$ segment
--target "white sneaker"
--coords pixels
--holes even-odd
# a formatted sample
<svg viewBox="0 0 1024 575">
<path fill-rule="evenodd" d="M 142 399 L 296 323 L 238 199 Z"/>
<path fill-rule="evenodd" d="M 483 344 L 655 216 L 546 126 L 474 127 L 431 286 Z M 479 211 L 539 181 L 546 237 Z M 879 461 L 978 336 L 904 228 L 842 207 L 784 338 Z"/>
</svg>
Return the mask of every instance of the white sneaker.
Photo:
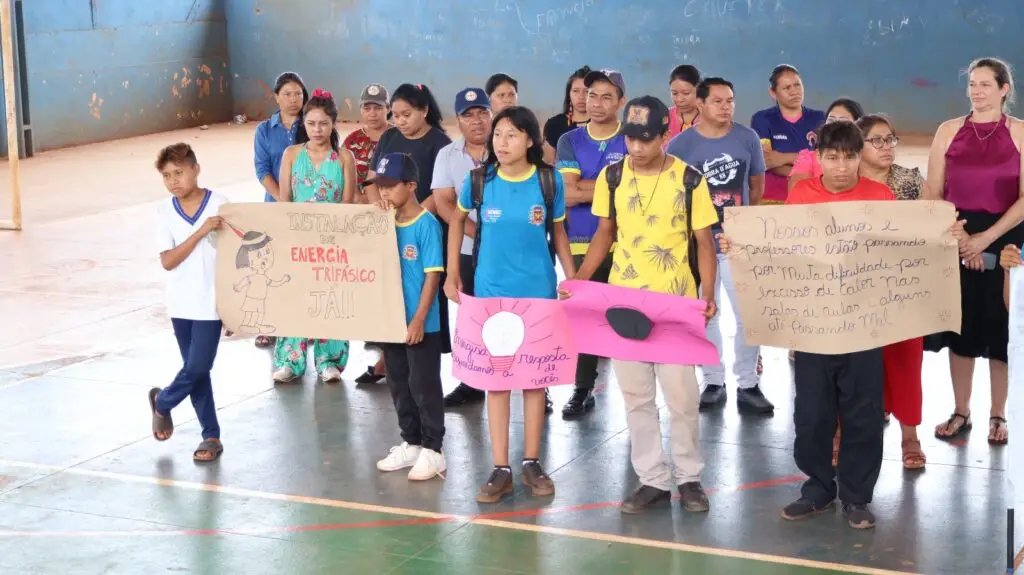
<svg viewBox="0 0 1024 575">
<path fill-rule="evenodd" d="M 336 367 L 332 366 L 328 366 L 321 371 L 320 374 L 321 379 L 325 382 L 336 382 L 341 380 L 342 375 L 340 370 Z"/>
<path fill-rule="evenodd" d="M 380 471 L 389 472 L 411 467 L 417 463 L 421 450 L 420 446 L 412 446 L 405 442 L 402 444 L 391 448 L 387 457 L 377 462 L 377 467 Z"/>
<path fill-rule="evenodd" d="M 273 373 L 273 381 L 280 383 L 286 383 L 294 380 L 296 376 L 289 366 L 283 366 Z"/>
<path fill-rule="evenodd" d="M 439 452 L 428 449 L 421 449 L 419 456 L 415 464 L 408 474 L 408 479 L 414 481 L 424 481 L 439 477 L 444 478 L 444 473 L 446 470 L 446 464 L 444 456 Z"/>
</svg>

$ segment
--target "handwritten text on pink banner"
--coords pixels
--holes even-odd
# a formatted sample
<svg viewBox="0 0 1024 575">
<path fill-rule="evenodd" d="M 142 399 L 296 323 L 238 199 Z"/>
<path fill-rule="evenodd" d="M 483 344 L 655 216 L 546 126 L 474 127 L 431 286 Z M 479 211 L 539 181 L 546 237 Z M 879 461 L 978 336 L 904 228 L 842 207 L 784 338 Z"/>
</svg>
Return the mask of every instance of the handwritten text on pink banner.
<svg viewBox="0 0 1024 575">
<path fill-rule="evenodd" d="M 557 300 L 504 298 L 476 298 L 460 293 L 452 355 L 454 378 L 474 388 L 489 391 L 504 391 L 520 389 L 538 389 L 556 385 L 574 383 L 577 360 L 577 350 L 571 338 L 564 309 Z"/>
</svg>

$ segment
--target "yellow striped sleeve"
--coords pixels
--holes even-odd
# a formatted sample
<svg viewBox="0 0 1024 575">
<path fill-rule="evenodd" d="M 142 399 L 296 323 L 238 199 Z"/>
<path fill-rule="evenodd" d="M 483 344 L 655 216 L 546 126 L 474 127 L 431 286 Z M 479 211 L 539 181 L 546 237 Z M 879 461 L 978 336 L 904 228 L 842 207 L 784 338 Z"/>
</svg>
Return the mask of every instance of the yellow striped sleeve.
<svg viewBox="0 0 1024 575">
<path fill-rule="evenodd" d="M 424 273 L 437 272 L 443 272 L 445 268 L 441 267 L 430 267 L 428 268 L 424 268 Z"/>
</svg>

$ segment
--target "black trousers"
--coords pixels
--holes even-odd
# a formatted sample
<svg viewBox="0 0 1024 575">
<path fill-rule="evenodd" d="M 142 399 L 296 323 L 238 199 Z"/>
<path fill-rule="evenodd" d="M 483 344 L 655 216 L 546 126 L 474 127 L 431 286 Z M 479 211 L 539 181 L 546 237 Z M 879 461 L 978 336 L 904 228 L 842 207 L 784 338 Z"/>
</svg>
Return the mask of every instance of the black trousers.
<svg viewBox="0 0 1024 575">
<path fill-rule="evenodd" d="M 599 357 L 581 353 L 578 357 L 578 362 L 575 377 L 575 388 L 578 390 L 591 390 L 595 387 L 598 374 L 598 367 Z M 602 283 L 608 283 L 609 278 L 612 266 L 612 256 L 610 253 L 591 277 L 590 281 Z M 573 255 L 574 265 L 577 270 L 582 263 L 585 255 Z"/>
<path fill-rule="evenodd" d="M 441 376 L 441 335 L 435 332 L 425 334 L 420 344 L 412 345 L 388 343 L 382 344 L 384 360 L 387 368 L 387 379 L 398 419 L 402 439 L 409 444 L 440 452 L 445 431 L 443 395 Z"/>
<path fill-rule="evenodd" d="M 472 296 L 474 295 L 475 271 L 474 260 L 472 255 L 460 254 L 460 276 L 463 286 L 463 293 Z"/>
<path fill-rule="evenodd" d="M 796 352 L 794 360 L 795 395 L 794 412 L 795 433 L 794 456 L 798 468 L 810 478 L 802 486 L 802 496 L 822 505 L 837 497 L 836 478 L 838 473 L 838 496 L 844 504 L 867 504 L 871 502 L 874 488 L 880 473 L 883 447 L 884 401 L 883 383 L 884 377 L 882 349 L 874 349 L 850 354 L 828 355 Z M 841 427 L 841 440 L 837 469 L 832 467 L 833 440 L 838 422 Z"/>
</svg>

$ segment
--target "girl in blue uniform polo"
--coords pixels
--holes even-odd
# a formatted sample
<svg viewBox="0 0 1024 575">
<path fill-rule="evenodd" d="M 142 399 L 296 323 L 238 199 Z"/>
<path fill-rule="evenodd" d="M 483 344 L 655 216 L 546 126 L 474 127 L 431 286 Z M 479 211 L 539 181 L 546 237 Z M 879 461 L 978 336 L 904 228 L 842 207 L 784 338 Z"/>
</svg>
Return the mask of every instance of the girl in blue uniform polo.
<svg viewBox="0 0 1024 575">
<path fill-rule="evenodd" d="M 461 290 L 459 258 L 464 223 L 470 210 L 479 210 L 474 293 L 475 297 L 556 298 L 557 277 L 549 246 L 548 214 L 551 210 L 551 240 L 567 278 L 573 276 L 574 267 L 564 223 L 566 208 L 562 177 L 543 161 L 543 140 L 538 120 L 530 109 L 514 106 L 503 110 L 495 116 L 486 161 L 479 169 L 484 177 L 481 205 L 475 206 L 470 177 L 466 179 L 457 202 L 458 210 L 451 216 L 448 240 L 449 266 L 445 294 L 457 304 Z M 480 489 L 476 500 L 486 503 L 498 502 L 514 489 L 509 457 L 510 391 L 497 391 L 487 395 L 489 427 L 494 468 L 487 481 Z M 523 484 L 537 497 L 554 494 L 554 483 L 544 470 L 539 460 L 545 410 L 545 389 L 524 390 L 525 446 L 522 467 Z M 541 171 L 554 187 L 549 206 L 541 187 Z"/>
</svg>

